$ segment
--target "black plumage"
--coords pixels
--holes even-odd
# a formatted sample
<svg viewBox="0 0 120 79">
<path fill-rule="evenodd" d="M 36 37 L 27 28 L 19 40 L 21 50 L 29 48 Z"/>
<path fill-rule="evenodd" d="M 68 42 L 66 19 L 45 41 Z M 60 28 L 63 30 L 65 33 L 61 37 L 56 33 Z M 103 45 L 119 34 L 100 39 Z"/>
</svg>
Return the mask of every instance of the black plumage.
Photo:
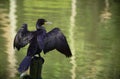
<svg viewBox="0 0 120 79">
<path fill-rule="evenodd" d="M 19 69 L 18 67 L 19 72 L 23 72 L 27 70 L 30 64 L 31 60 L 34 55 L 39 54 L 39 57 L 42 50 L 44 53 L 45 54 L 50 51 L 55 49 L 59 51 L 59 52 L 63 54 L 67 57 L 71 57 L 72 55 L 72 54 L 67 41 L 65 36 L 61 31 L 59 28 L 55 28 L 51 30 L 51 31 L 47 33 L 44 26 L 43 26 L 46 22 L 46 20 L 44 19 L 38 19 L 37 23 L 36 24 L 36 29 L 38 30 L 34 31 L 28 31 L 27 26 L 27 24 L 23 24 L 23 25 L 17 33 L 14 40 L 14 48 L 18 48 L 16 49 L 19 50 L 23 47 L 27 45 L 28 43 L 30 44 L 27 51 L 27 54 L 21 63 Z"/>
</svg>

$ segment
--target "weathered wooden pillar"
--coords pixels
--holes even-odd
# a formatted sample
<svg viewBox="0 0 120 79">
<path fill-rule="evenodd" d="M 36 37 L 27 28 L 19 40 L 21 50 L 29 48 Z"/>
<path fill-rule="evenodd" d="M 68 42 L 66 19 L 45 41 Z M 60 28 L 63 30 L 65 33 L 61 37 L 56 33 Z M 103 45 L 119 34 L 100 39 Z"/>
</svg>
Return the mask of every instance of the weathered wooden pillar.
<svg viewBox="0 0 120 79">
<path fill-rule="evenodd" d="M 30 69 L 30 78 L 35 79 L 42 79 L 41 75 L 42 71 L 42 64 L 44 63 L 44 59 L 41 57 L 35 57 L 31 60 Z"/>
<path fill-rule="evenodd" d="M 42 64 L 44 63 L 44 59 L 41 57 L 35 57 L 31 60 L 30 69 L 30 78 L 33 79 L 42 79 L 41 75 L 42 71 Z"/>
<path fill-rule="evenodd" d="M 21 79 L 42 79 L 42 75 L 41 77 L 42 71 L 42 66 L 44 62 L 44 59 L 42 57 L 38 57 L 34 56 L 31 61 L 30 68 L 30 73 L 29 71 L 30 75 L 26 75 Z"/>
</svg>

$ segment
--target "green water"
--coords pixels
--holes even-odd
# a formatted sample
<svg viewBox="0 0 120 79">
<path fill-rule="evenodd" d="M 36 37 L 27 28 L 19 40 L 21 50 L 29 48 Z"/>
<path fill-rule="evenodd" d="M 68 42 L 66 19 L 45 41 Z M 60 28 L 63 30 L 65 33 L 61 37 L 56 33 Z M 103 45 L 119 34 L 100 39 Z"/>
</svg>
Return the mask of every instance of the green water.
<svg viewBox="0 0 120 79">
<path fill-rule="evenodd" d="M 120 1 L 118 0 L 75 0 L 77 1 L 76 6 L 76 11 L 77 13 L 75 17 L 75 26 L 72 30 L 74 34 L 73 38 L 74 42 L 75 56 L 76 67 L 74 72 L 76 76 L 75 79 L 120 79 L 120 62 L 119 64 L 120 56 L 120 30 L 119 32 L 120 26 Z M 16 0 L 16 14 L 15 12 L 17 22 L 16 27 L 17 25 L 16 31 L 20 28 L 23 23 L 27 23 L 28 25 L 28 29 L 31 30 L 35 30 L 35 24 L 38 18 L 44 18 L 54 23 L 51 25 L 47 25 L 46 27 L 47 31 L 49 31 L 53 28 L 55 27 L 59 27 L 63 32 L 66 36 L 69 43 L 70 44 L 71 44 L 71 40 L 69 38 L 70 35 L 69 30 L 71 26 L 70 25 L 70 19 L 72 12 L 71 14 L 72 5 L 71 7 L 72 0 Z M 72 69 L 73 65 L 70 63 L 71 59 L 67 58 L 63 55 L 54 50 L 45 55 L 43 54 L 42 53 L 43 58 L 44 56 L 45 62 L 43 66 L 42 75 L 43 79 L 72 79 L 71 77 L 73 74 L 69 71 Z M 0 0 L 0 79 L 8 79 L 8 77 L 9 73 L 13 73 L 7 69 L 8 64 L 9 66 L 8 59 L 8 55 L 6 52 L 7 49 L 6 44 L 8 43 L 6 38 L 2 35 L 7 32 L 2 29 L 3 28 L 8 27 L 6 26 L 10 24 L 9 11 L 10 13 L 10 1 L 8 0 Z M 26 54 L 27 48 L 28 47 L 26 47 L 21 50 L 18 52 L 17 50 L 15 55 L 17 60 L 16 66 L 15 68 L 17 69 L 19 64 Z M 12 78 L 13 79 L 19 79 L 19 77 L 17 73 L 16 77 Z M 104 2 L 107 1 L 109 2 Z"/>
</svg>

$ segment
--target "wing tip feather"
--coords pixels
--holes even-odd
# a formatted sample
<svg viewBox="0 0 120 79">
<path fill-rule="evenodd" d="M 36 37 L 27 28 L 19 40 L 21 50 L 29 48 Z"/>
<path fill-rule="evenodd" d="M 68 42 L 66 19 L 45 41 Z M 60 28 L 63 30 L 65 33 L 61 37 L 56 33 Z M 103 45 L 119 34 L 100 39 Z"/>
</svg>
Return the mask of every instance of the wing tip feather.
<svg viewBox="0 0 120 79">
<path fill-rule="evenodd" d="M 73 56 L 72 55 L 71 53 L 68 55 L 65 56 L 68 57 L 68 58 Z"/>
</svg>

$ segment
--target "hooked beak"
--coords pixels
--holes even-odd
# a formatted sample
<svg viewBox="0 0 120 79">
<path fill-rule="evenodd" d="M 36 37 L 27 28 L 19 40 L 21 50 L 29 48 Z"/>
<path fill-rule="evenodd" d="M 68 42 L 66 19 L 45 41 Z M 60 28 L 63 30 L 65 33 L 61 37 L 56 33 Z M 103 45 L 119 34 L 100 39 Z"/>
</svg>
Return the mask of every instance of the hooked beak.
<svg viewBox="0 0 120 79">
<path fill-rule="evenodd" d="M 45 24 L 49 25 L 53 23 L 51 22 L 45 22 Z"/>
</svg>

